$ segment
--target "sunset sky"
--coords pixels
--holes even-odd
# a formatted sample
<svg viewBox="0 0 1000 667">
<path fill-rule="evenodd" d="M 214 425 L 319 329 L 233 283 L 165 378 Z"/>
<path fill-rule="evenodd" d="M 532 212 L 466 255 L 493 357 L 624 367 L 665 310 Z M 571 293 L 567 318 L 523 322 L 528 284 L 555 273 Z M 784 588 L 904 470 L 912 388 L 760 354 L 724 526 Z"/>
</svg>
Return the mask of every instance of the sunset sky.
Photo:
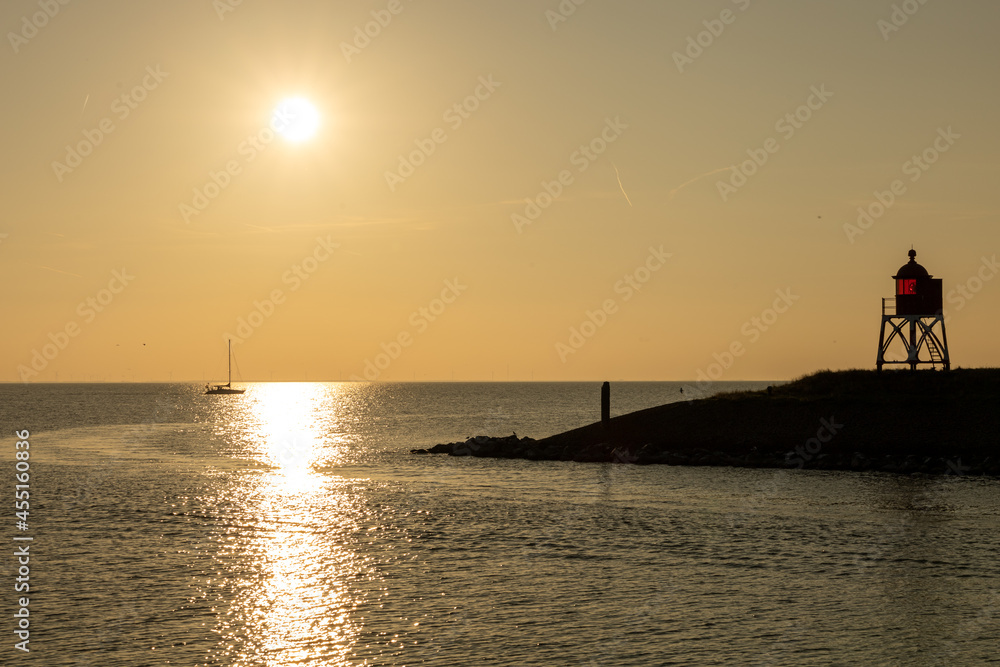
<svg viewBox="0 0 1000 667">
<path fill-rule="evenodd" d="M 0 330 L 0 381 L 203 381 L 225 379 L 226 337 L 232 335 L 242 380 L 378 380 L 692 380 L 737 342 L 744 349 L 720 379 L 787 379 L 822 368 L 874 368 L 881 303 L 912 244 L 925 268 L 944 281 L 952 365 L 1000 365 L 999 203 L 1000 5 L 993 0 L 694 1 L 510 0 L 487 2 L 379 0 L 361 2 L 233 0 L 128 1 L 6 0 L 1 6 L 3 103 L 0 239 L 4 323 Z M 307 100 L 318 114 L 315 135 L 285 137 L 274 128 L 309 135 L 308 119 L 295 110 L 284 127 L 274 111 L 292 97 Z"/>
</svg>

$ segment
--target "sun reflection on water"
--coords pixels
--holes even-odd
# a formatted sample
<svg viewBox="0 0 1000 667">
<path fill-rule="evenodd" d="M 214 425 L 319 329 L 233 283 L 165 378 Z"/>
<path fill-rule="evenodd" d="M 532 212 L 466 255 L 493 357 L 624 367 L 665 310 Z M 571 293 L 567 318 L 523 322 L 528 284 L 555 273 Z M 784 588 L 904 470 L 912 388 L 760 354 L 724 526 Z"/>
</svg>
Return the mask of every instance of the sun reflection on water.
<svg viewBox="0 0 1000 667">
<path fill-rule="evenodd" d="M 319 481 L 311 468 L 319 456 L 323 441 L 319 418 L 325 408 L 333 407 L 327 404 L 324 384 L 273 384 L 263 386 L 250 407 L 258 424 L 258 433 L 262 439 L 261 460 L 275 467 L 275 474 L 280 476 L 286 488 L 303 490 L 314 486 Z"/>
<path fill-rule="evenodd" d="M 225 660 L 231 664 L 264 665 L 347 665 L 361 628 L 351 614 L 361 603 L 358 593 L 352 589 L 356 579 L 370 570 L 363 557 L 349 548 L 366 511 L 363 497 L 356 492 L 357 482 L 316 470 L 344 458 L 347 443 L 337 438 L 344 385 L 293 383 L 253 385 L 240 403 L 226 406 L 229 412 L 219 417 L 229 424 L 228 432 L 239 444 L 239 456 L 262 465 L 246 469 L 229 489 L 233 496 L 222 501 L 239 512 L 239 526 L 224 538 L 219 556 L 236 580 L 227 616 L 219 616 L 218 630 Z"/>
<path fill-rule="evenodd" d="M 275 473 L 283 477 L 288 489 L 302 489 L 317 483 L 319 479 L 313 472 L 316 467 L 343 463 L 347 449 L 342 409 L 347 392 L 343 385 L 314 383 L 280 383 L 256 385 L 247 393 L 245 402 L 236 408 L 230 418 L 247 448 L 240 454 L 272 468 Z"/>
<path fill-rule="evenodd" d="M 292 664 L 346 665 L 355 639 L 361 629 L 352 621 L 351 613 L 357 605 L 348 584 L 363 563 L 357 555 L 339 544 L 338 536 L 355 528 L 351 515 L 352 500 L 349 494 L 329 488 L 291 497 L 283 485 L 272 485 L 262 499 L 259 536 L 253 550 L 262 584 L 245 590 L 238 607 L 251 613 L 249 629 L 253 637 L 248 646 L 257 648 L 252 663 L 278 666 Z"/>
</svg>

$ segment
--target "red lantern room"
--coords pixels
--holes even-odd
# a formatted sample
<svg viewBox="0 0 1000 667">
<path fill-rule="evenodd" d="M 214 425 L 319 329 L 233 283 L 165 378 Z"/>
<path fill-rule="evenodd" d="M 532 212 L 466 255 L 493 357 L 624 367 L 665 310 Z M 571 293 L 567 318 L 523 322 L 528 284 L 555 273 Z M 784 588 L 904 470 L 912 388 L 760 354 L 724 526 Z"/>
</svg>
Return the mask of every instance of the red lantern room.
<svg viewBox="0 0 1000 667">
<path fill-rule="evenodd" d="M 893 278 L 896 282 L 896 316 L 915 315 L 926 317 L 933 317 L 942 310 L 943 302 L 942 296 L 943 292 L 942 280 L 933 278 L 926 269 L 915 261 L 916 251 L 911 249 L 909 253 L 909 262 L 901 267 Z"/>
<path fill-rule="evenodd" d="M 891 364 L 907 365 L 914 370 L 921 364 L 929 364 L 935 368 L 939 365 L 947 370 L 951 367 L 943 315 L 942 280 L 933 278 L 926 269 L 915 261 L 916 253 L 912 248 L 909 252 L 909 262 L 901 267 L 893 277 L 896 288 L 896 296 L 892 299 L 883 299 L 882 323 L 876 369 L 881 370 L 884 365 Z M 893 358 L 894 353 L 900 353 L 901 358 Z"/>
</svg>

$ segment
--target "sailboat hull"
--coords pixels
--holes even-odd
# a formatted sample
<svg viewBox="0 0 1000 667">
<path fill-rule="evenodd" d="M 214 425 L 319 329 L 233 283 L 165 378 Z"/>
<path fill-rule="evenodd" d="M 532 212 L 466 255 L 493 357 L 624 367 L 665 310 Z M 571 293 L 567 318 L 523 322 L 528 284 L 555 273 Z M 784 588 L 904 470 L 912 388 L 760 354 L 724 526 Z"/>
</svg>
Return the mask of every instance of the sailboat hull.
<svg viewBox="0 0 1000 667">
<path fill-rule="evenodd" d="M 232 379 L 231 378 L 232 361 L 231 340 L 228 343 L 228 380 L 226 384 L 212 385 L 206 385 L 206 395 L 233 394 L 243 394 L 246 389 L 233 389 L 231 386 Z"/>
</svg>

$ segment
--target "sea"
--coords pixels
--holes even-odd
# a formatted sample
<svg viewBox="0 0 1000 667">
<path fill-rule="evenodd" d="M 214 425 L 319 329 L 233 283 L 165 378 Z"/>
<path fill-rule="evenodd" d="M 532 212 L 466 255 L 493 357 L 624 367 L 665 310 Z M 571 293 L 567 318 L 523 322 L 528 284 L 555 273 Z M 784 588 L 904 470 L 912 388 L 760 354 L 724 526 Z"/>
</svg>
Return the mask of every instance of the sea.
<svg viewBox="0 0 1000 667">
<path fill-rule="evenodd" d="M 503 460 L 411 454 L 411 450 L 479 435 L 543 437 L 599 420 L 601 383 L 249 383 L 244 395 L 210 396 L 194 384 L 1 384 L 3 530 L 0 664 L 57 666 L 226 665 L 256 666 L 445 665 L 976 665 L 1000 662 L 1000 480 L 965 475 L 959 462 L 952 474 L 930 477 L 869 473 Z M 619 414 L 693 397 L 684 383 L 612 383 L 612 413 Z M 15 516 L 15 474 L 28 467 L 29 514 Z M 18 431 L 28 430 L 29 459 L 16 462 Z M 716 383 L 710 392 L 759 388 L 769 383 Z M 27 544 L 27 574 L 13 553 Z M 26 620 L 29 643 L 17 647 Z M 20 576 L 31 590 L 14 592 Z"/>
</svg>

